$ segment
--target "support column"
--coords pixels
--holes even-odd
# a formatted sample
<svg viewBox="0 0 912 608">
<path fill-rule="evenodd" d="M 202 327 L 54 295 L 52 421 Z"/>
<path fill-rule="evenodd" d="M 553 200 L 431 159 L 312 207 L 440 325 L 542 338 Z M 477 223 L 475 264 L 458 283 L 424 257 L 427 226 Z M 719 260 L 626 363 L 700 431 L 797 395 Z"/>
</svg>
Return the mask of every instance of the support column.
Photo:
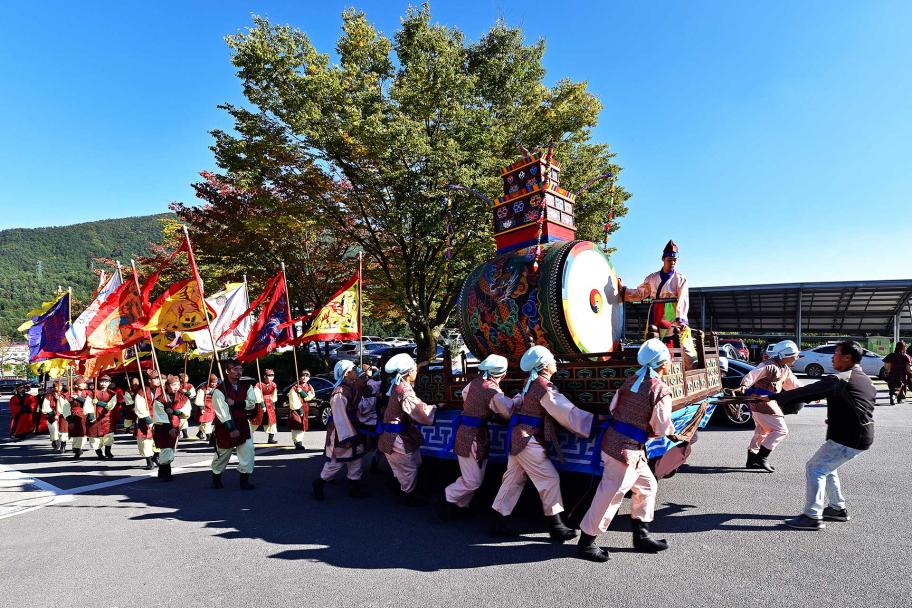
<svg viewBox="0 0 912 608">
<path fill-rule="evenodd" d="M 705 294 L 701 294 L 701 330 L 706 331 L 706 309 Z"/>
<path fill-rule="evenodd" d="M 893 341 L 894 345 L 899 342 L 900 338 L 900 325 L 901 313 L 897 312 L 894 316 L 893 331 Z"/>
<path fill-rule="evenodd" d="M 802 348 L 802 317 L 803 295 L 803 290 L 799 286 L 798 293 L 798 302 L 796 314 L 796 324 L 795 328 L 796 340 L 795 340 L 799 350 Z"/>
</svg>

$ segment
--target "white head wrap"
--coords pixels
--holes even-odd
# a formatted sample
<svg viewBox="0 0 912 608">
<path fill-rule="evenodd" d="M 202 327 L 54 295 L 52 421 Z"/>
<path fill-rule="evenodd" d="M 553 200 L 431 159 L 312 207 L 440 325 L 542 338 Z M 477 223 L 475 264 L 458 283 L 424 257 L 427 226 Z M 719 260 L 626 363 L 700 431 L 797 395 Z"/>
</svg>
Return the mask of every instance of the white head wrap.
<svg viewBox="0 0 912 608">
<path fill-rule="evenodd" d="M 492 354 L 487 357 L 479 364 L 478 369 L 486 379 L 492 376 L 499 376 L 505 374 L 508 368 L 508 360 L 503 356 Z"/>
<path fill-rule="evenodd" d="M 556 360 L 550 350 L 545 347 L 540 345 L 536 345 L 527 350 L 523 355 L 520 362 L 520 366 L 523 371 L 529 372 L 529 377 L 523 389 L 523 395 L 525 395 L 531 385 L 537 378 L 542 369 Z"/>
<path fill-rule="evenodd" d="M 796 343 L 790 340 L 785 340 L 779 342 L 774 345 L 773 352 L 774 356 L 780 359 L 797 356 L 800 351 Z"/>
<path fill-rule="evenodd" d="M 334 389 L 340 385 L 341 385 L 347 372 L 354 367 L 354 362 L 347 360 L 339 360 L 336 364 L 333 371 L 335 380 Z"/>
<path fill-rule="evenodd" d="M 391 385 L 387 393 L 389 397 L 392 393 L 393 387 L 399 384 L 403 377 L 411 371 L 416 368 L 416 364 L 413 358 L 406 353 L 401 353 L 394 356 L 386 363 L 385 368 L 386 373 L 392 376 Z"/>
<path fill-rule="evenodd" d="M 655 369 L 671 359 L 670 353 L 666 345 L 658 339 L 653 338 L 643 343 L 638 352 L 637 358 L 638 362 L 642 367 L 636 373 L 637 379 L 631 388 L 632 392 L 637 392 L 646 377 L 659 377 Z"/>
</svg>

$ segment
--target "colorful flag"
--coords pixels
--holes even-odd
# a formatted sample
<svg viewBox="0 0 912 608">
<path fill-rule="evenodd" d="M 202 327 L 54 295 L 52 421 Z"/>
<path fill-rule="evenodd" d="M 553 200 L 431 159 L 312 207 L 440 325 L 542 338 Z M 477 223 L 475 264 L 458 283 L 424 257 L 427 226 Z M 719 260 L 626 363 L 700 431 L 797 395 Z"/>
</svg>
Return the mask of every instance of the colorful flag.
<svg viewBox="0 0 912 608">
<path fill-rule="evenodd" d="M 245 362 L 250 361 L 268 354 L 279 347 L 290 343 L 293 338 L 292 328 L 286 325 L 290 319 L 286 285 L 284 279 L 284 275 L 280 272 L 269 282 L 263 292 L 247 310 L 242 318 L 233 322 L 228 328 L 232 331 L 262 302 L 269 296 L 269 301 L 263 308 L 258 317 L 252 326 L 248 337 L 238 354 L 238 359 Z"/>
<path fill-rule="evenodd" d="M 226 289 L 206 298 L 207 304 L 216 312 L 211 322 L 212 335 L 216 337 L 217 348 L 221 351 L 238 345 L 245 341 L 249 334 L 253 319 L 248 315 L 244 316 L 245 311 L 250 307 L 246 282 L 226 285 Z M 212 341 L 209 332 L 204 329 L 192 332 L 191 337 L 196 344 L 196 350 L 198 354 L 213 352 Z M 237 319 L 241 320 L 235 327 L 230 328 Z"/>
<path fill-rule="evenodd" d="M 64 292 L 51 301 L 45 303 L 38 309 L 31 311 L 32 319 L 22 324 L 18 329 L 27 335 L 29 346 L 29 359 L 30 363 L 61 356 L 72 358 L 76 353 L 72 352 L 66 338 L 66 332 L 69 326 L 69 315 L 70 297 L 68 292 Z"/>
<path fill-rule="evenodd" d="M 295 344 L 316 341 L 355 339 L 361 339 L 359 286 L 359 273 L 356 273 L 345 285 L 337 291 L 326 305 L 309 316 L 312 320 L 310 328 L 301 336 L 294 341 Z"/>
<path fill-rule="evenodd" d="M 30 364 L 30 368 L 33 374 L 37 376 L 43 373 L 47 373 L 50 378 L 54 379 L 63 377 L 69 368 L 73 363 L 73 359 L 56 358 L 52 358 Z"/>
<path fill-rule="evenodd" d="M 122 284 L 108 297 L 91 320 L 86 328 L 86 346 L 92 354 L 116 349 L 121 350 L 136 343 L 146 335 L 134 326 L 142 317 L 142 304 L 134 284 L 130 281 Z"/>
<path fill-rule="evenodd" d="M 123 363 L 123 351 L 117 350 L 96 355 L 96 357 L 92 357 L 85 360 L 83 365 L 82 374 L 91 378 L 96 378 L 102 373 L 122 365 Z"/>
<path fill-rule="evenodd" d="M 79 315 L 66 333 L 66 337 L 71 351 L 80 351 L 85 347 L 86 341 L 86 331 L 91 321 L 108 298 L 123 282 L 120 272 L 114 272 L 106 283 L 102 282 L 101 286 L 94 299 L 89 305 L 86 310 Z"/>
<path fill-rule="evenodd" d="M 143 331 L 156 332 L 180 332 L 198 330 L 206 327 L 207 322 L 206 313 L 202 307 L 202 300 L 199 289 L 199 283 L 193 278 L 177 282 L 171 286 L 151 304 L 148 314 L 138 324 Z M 215 315 L 214 311 L 210 308 L 209 315 Z"/>
</svg>

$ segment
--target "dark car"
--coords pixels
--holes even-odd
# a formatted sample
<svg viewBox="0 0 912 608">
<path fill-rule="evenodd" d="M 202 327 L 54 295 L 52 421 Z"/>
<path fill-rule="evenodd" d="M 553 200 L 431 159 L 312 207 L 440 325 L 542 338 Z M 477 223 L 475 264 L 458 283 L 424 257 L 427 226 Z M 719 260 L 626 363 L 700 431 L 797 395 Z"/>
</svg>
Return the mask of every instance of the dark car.
<svg viewBox="0 0 912 608">
<path fill-rule="evenodd" d="M 11 395 L 15 392 L 15 388 L 26 381 L 25 379 L 15 378 L 2 378 L 0 381 L 0 394 L 7 394 Z"/>
<path fill-rule="evenodd" d="M 408 354 L 414 358 L 417 357 L 417 346 L 405 344 L 407 345 L 391 346 L 374 350 L 370 353 L 365 352 L 364 357 L 364 362 L 375 367 L 382 369 L 384 364 L 391 358 L 398 354 L 404 353 Z"/>
<path fill-rule="evenodd" d="M 325 427 L 331 412 L 329 402 L 333 389 L 334 381 L 326 375 L 311 376 L 310 383 L 315 392 L 315 397 L 309 404 L 309 418 L 316 418 L 319 424 Z M 289 408 L 288 403 L 288 393 L 294 385 L 294 382 L 280 390 L 276 406 L 277 419 L 287 422 Z"/>
<path fill-rule="evenodd" d="M 721 405 L 717 406 L 714 414 L 722 417 L 727 423 L 737 426 L 747 426 L 752 423 L 752 419 L 749 407 L 745 403 L 741 403 L 734 405 Z M 722 384 L 724 389 L 734 389 L 739 387 L 742 379 L 748 373 L 754 369 L 753 365 L 747 362 L 733 359 L 728 359 L 728 369 L 722 379 Z"/>
</svg>

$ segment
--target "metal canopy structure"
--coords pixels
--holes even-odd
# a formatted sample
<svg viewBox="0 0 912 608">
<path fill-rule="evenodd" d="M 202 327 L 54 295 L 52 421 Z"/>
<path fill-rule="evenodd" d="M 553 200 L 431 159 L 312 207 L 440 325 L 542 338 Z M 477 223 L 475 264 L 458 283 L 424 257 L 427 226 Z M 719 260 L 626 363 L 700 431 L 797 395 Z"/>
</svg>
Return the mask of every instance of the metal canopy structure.
<svg viewBox="0 0 912 608">
<path fill-rule="evenodd" d="M 898 280 L 819 282 L 690 288 L 689 320 L 692 326 L 722 332 L 733 332 L 742 335 L 775 335 L 792 336 L 800 346 L 803 332 L 833 336 L 892 336 L 895 341 L 912 331 L 912 279 Z"/>
</svg>

